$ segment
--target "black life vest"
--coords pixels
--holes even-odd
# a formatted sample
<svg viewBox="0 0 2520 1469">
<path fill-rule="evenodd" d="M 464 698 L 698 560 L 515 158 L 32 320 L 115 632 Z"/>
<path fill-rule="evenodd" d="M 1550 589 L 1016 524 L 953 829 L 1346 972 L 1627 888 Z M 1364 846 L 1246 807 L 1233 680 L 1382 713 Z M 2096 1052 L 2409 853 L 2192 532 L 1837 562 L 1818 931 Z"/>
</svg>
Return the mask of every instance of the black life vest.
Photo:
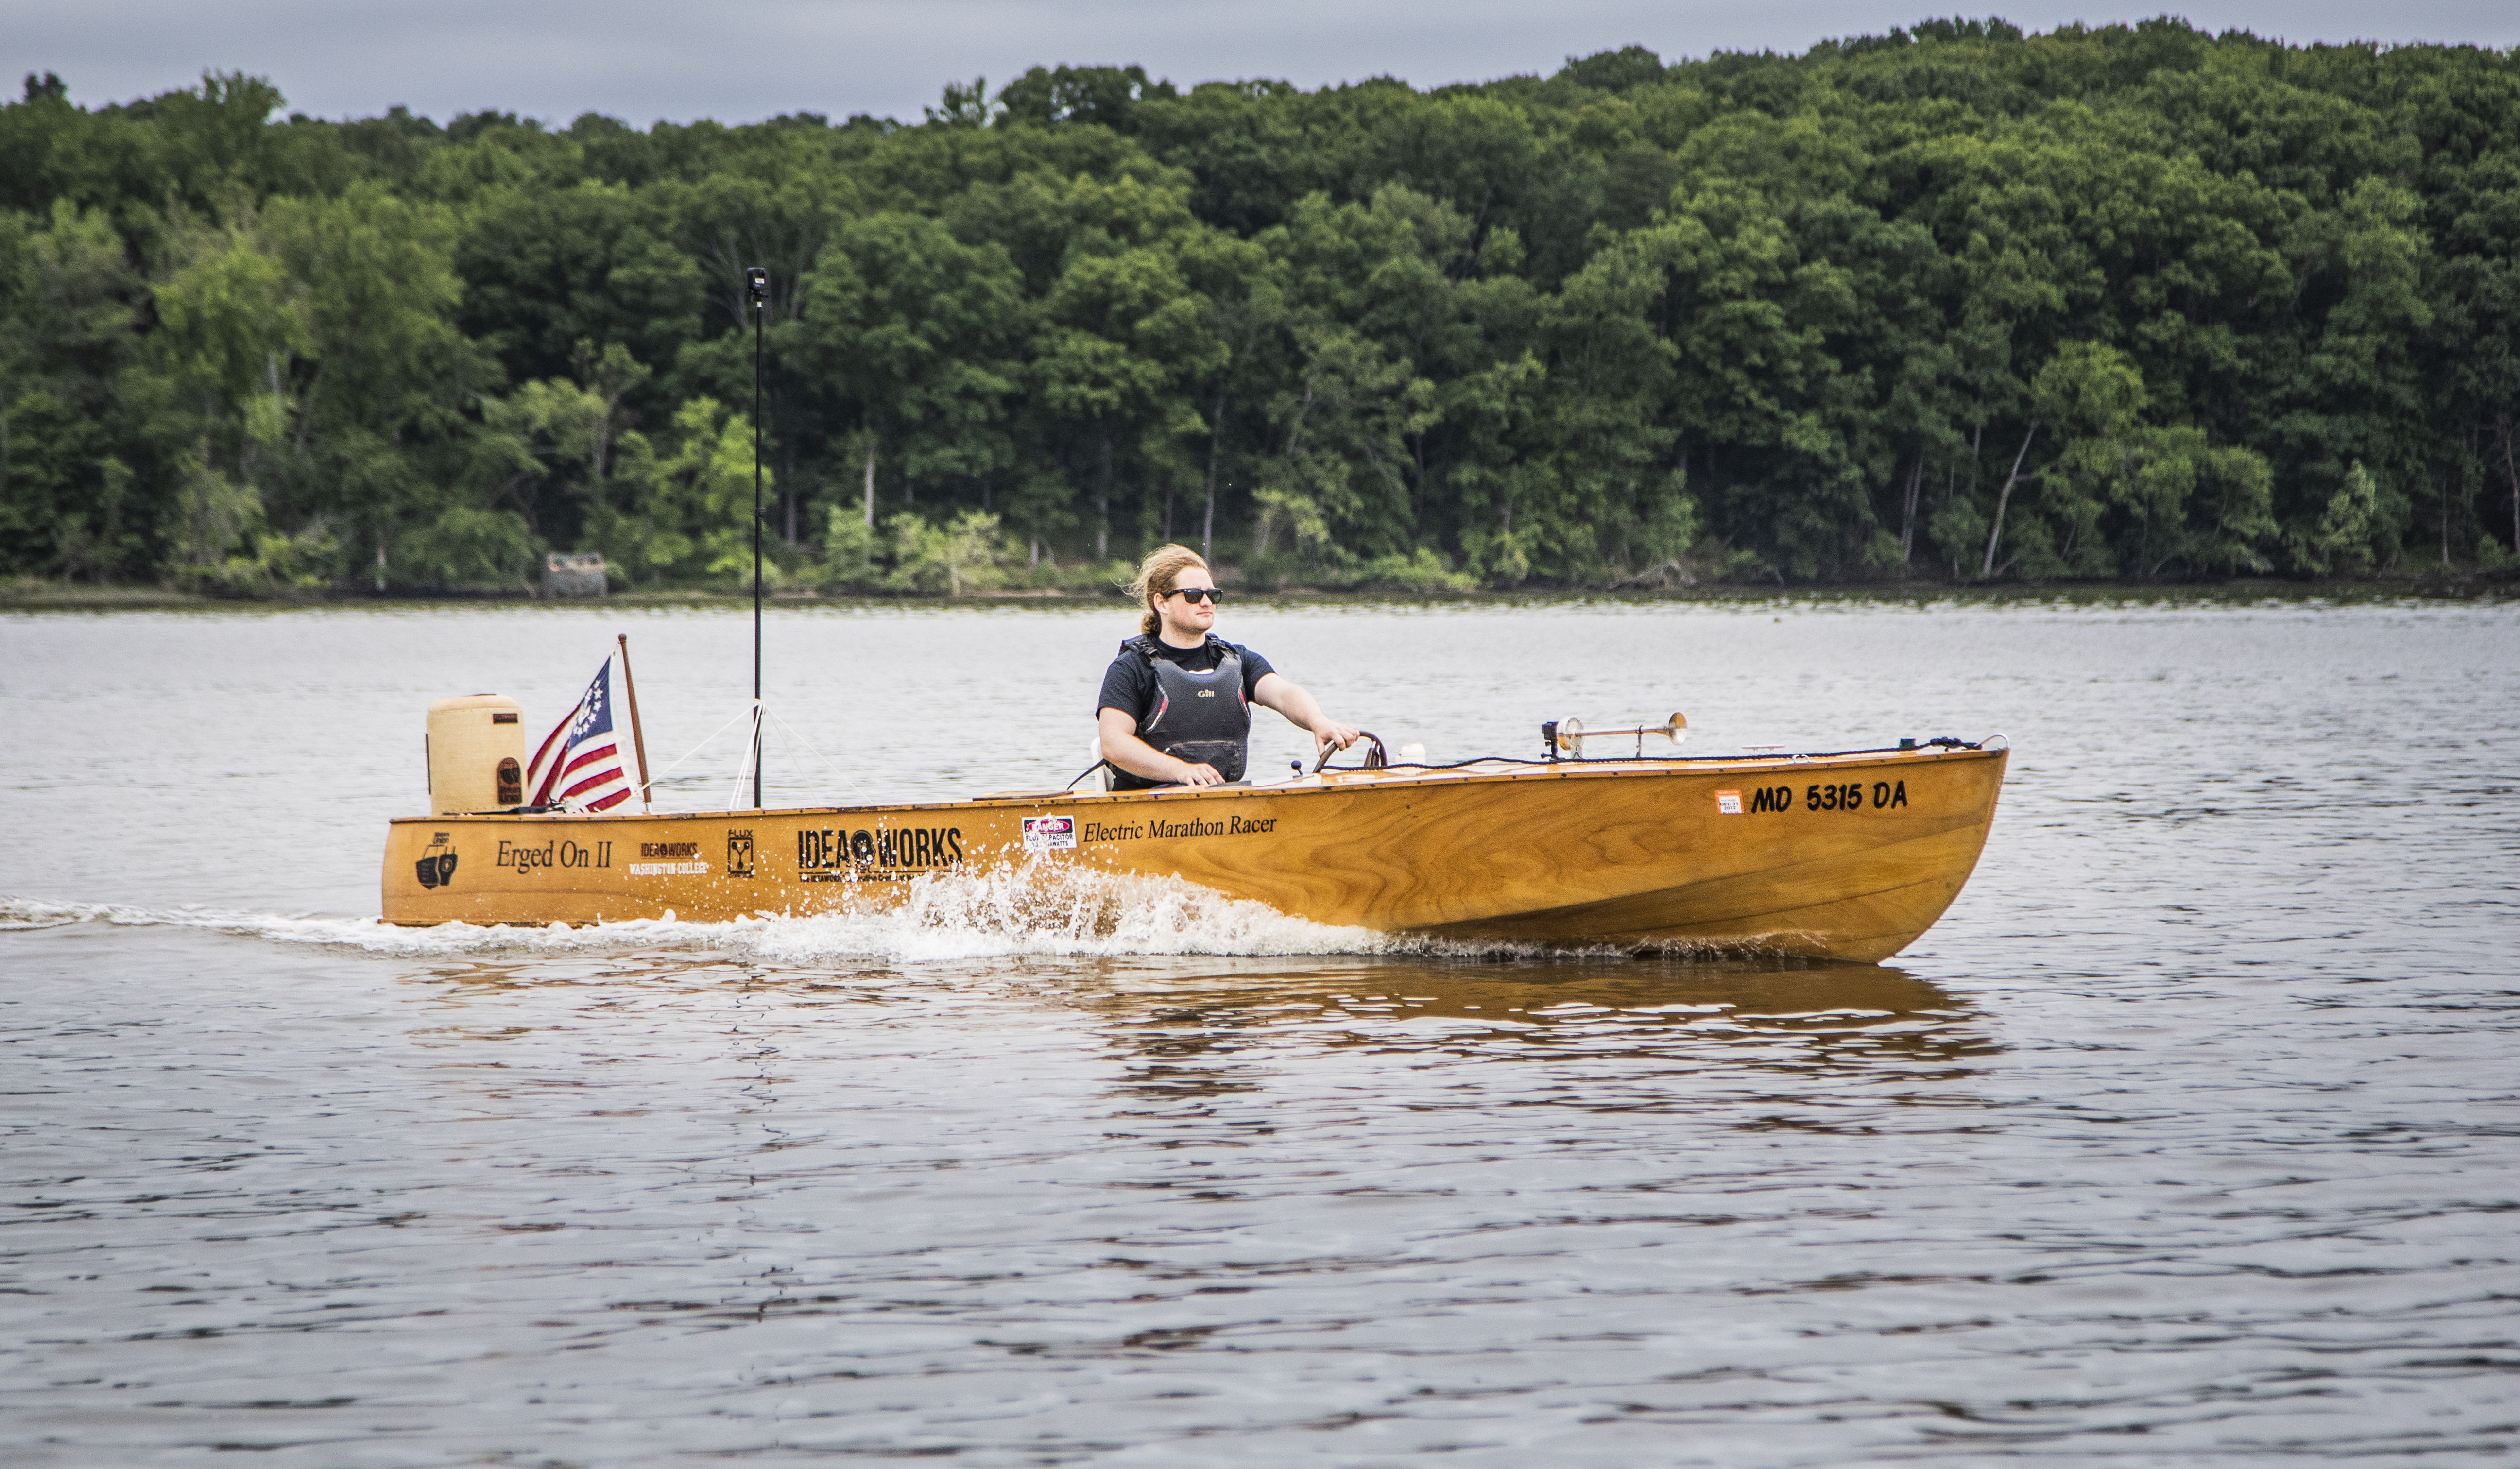
<svg viewBox="0 0 2520 1469">
<path fill-rule="evenodd" d="M 1242 658 L 1231 645 L 1211 637 L 1208 642 L 1221 651 L 1218 666 L 1209 672 L 1192 671 L 1158 654 L 1155 639 L 1143 635 L 1124 642 L 1123 649 L 1145 656 L 1158 683 L 1154 708 L 1140 722 L 1139 737 L 1153 748 L 1188 763 L 1211 765 L 1228 782 L 1243 779 L 1251 715 L 1243 692 Z M 1113 789 L 1143 789 L 1165 783 L 1143 779 L 1114 765 Z"/>
</svg>

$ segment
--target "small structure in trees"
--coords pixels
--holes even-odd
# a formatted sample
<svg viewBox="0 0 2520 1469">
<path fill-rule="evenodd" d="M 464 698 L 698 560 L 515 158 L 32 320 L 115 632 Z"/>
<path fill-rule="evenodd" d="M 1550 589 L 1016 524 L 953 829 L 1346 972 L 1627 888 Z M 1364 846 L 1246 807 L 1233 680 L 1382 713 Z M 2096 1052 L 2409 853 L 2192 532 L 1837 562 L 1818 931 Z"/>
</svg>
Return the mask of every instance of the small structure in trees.
<svg viewBox="0 0 2520 1469">
<path fill-rule="evenodd" d="M 600 553 L 550 553 L 546 558 L 543 593 L 549 598 L 603 597 L 608 590 L 605 556 Z"/>
</svg>

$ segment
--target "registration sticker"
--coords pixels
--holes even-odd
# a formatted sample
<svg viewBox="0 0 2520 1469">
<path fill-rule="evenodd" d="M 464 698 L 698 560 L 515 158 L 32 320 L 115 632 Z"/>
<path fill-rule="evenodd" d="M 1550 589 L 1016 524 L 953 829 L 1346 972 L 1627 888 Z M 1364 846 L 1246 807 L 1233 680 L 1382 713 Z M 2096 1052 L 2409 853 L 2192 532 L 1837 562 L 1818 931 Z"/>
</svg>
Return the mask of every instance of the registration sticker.
<svg viewBox="0 0 2520 1469">
<path fill-rule="evenodd" d="M 1720 813 L 1726 815 L 1742 815 L 1743 808 L 1741 791 L 1736 789 L 1719 790 L 1716 793 Z"/>
<path fill-rule="evenodd" d="M 1072 850 L 1078 845 L 1073 819 L 1064 816 L 1030 817 L 1022 820 L 1022 845 L 1027 852 Z"/>
</svg>

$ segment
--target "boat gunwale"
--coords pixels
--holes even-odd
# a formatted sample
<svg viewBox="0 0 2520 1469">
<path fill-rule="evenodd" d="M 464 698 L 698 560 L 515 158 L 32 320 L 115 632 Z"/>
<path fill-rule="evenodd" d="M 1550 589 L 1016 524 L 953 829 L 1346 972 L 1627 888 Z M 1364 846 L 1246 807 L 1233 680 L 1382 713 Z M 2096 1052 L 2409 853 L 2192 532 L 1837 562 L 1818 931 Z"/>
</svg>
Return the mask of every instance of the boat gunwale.
<svg viewBox="0 0 2520 1469">
<path fill-rule="evenodd" d="M 1151 787 L 1127 791 L 1100 790 L 995 793 L 928 801 L 900 801 L 858 804 L 604 813 L 571 811 L 448 813 L 388 818 L 389 824 L 482 821 L 543 822 L 556 821 L 674 821 L 800 816 L 828 813 L 1038 808 L 1049 802 L 1066 803 L 1291 796 L 1550 779 L 1614 779 L 1627 776 L 1753 774 L 1880 763 L 2006 758 L 2010 749 L 1964 745 L 1956 748 L 1879 749 L 1755 757 L 1722 756 L 1664 756 L 1518 761 L 1511 757 L 1485 757 L 1440 766 L 1388 766 L 1376 769 L 1333 769 L 1277 783 Z M 1491 762 L 1508 765 L 1507 770 L 1478 771 L 1462 768 Z"/>
</svg>

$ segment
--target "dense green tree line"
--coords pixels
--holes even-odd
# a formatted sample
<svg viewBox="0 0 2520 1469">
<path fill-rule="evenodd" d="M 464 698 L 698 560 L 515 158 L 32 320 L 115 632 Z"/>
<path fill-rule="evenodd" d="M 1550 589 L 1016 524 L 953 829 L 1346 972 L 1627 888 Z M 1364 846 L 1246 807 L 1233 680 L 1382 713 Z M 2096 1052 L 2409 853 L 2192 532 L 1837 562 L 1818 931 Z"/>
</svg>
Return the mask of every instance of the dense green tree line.
<svg viewBox="0 0 2520 1469">
<path fill-rule="evenodd" d="M 2520 54 L 2440 46 L 2298 48 L 2164 22 L 2029 36 L 1997 22 L 1941 22 L 1786 56 L 1728 54 L 1669 65 L 1638 47 L 1572 61 L 1555 74 L 1420 92 L 1389 80 L 1306 92 L 1266 80 L 1178 89 L 1134 67 L 1035 69 L 1003 88 L 953 86 L 917 125 L 865 117 L 632 127 L 592 113 L 560 130 L 509 114 L 310 120 L 242 74 L 123 107 L 77 108 L 49 74 L 0 111 L 0 573 L 227 589 L 518 585 L 542 550 L 598 550 L 637 584 L 735 586 L 750 566 L 752 344 L 742 269 L 769 270 L 764 417 L 776 574 L 784 585 L 938 590 L 1090 582 L 1159 538 L 1200 543 L 1258 582 L 1418 586 L 2331 574 L 2510 561 L 2520 497 Z"/>
</svg>

